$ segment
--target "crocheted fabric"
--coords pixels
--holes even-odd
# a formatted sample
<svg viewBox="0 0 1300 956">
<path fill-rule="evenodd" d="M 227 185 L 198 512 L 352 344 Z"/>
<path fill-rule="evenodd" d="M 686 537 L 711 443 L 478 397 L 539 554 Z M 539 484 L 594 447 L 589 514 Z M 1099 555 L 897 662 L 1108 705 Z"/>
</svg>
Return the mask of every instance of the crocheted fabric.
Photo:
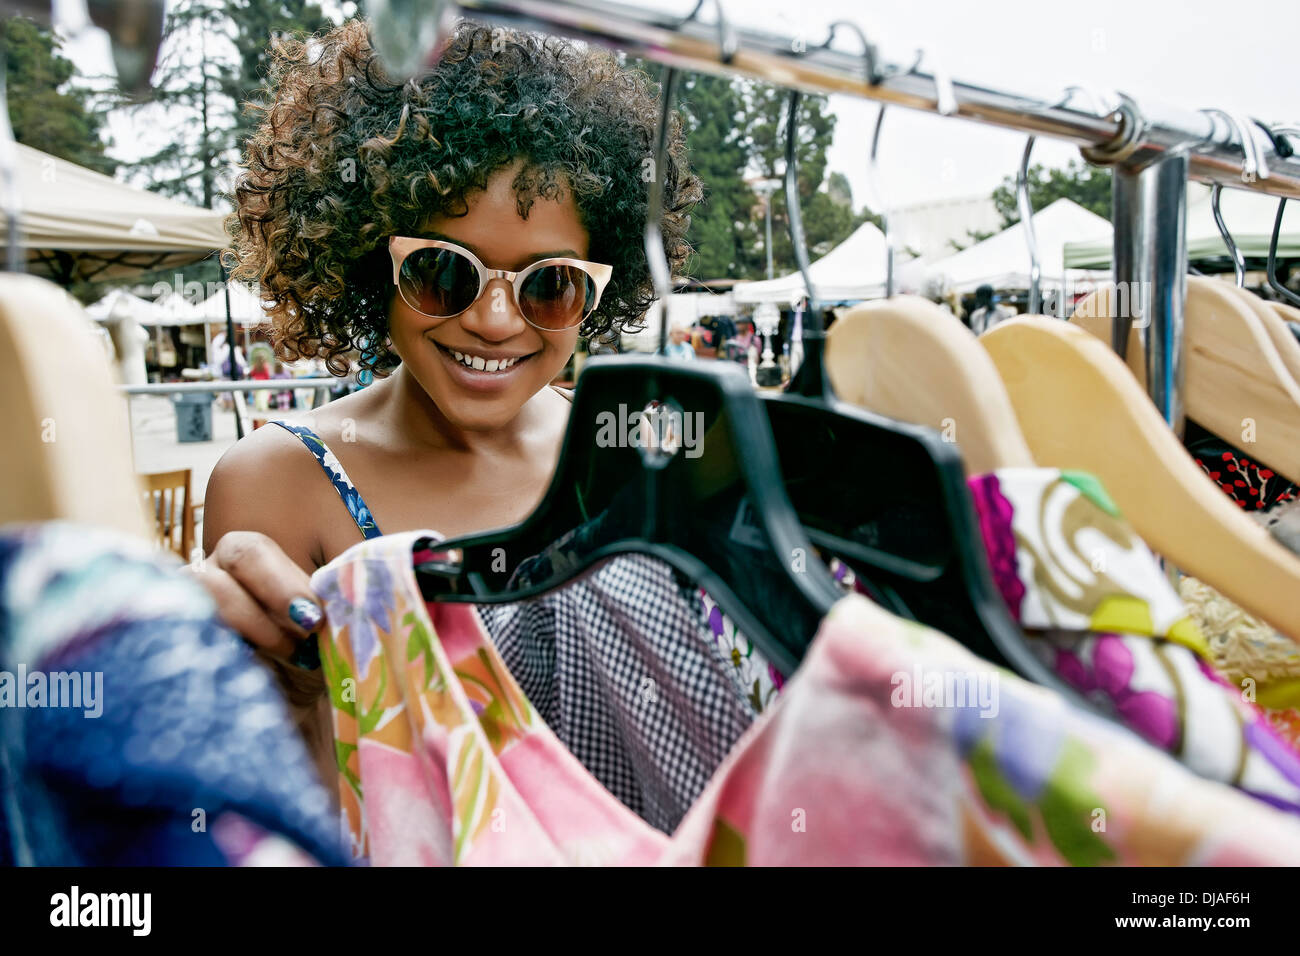
<svg viewBox="0 0 1300 956">
<path fill-rule="evenodd" d="M 1272 727 L 1295 747 L 1300 750 L 1300 645 L 1240 608 L 1210 586 L 1190 576 L 1184 576 L 1179 583 L 1179 592 L 1193 618 L 1207 638 L 1215 668 L 1224 678 L 1242 689 L 1242 693 L 1259 705 Z"/>
</svg>

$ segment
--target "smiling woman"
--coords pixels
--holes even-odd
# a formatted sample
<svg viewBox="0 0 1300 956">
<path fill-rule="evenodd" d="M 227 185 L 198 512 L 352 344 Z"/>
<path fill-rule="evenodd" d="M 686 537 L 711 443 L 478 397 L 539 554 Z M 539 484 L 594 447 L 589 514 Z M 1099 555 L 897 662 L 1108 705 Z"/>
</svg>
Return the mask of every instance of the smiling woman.
<svg viewBox="0 0 1300 956">
<path fill-rule="evenodd" d="M 223 254 L 233 278 L 260 282 L 282 358 L 323 356 L 336 373 L 357 348 L 376 383 L 312 413 L 310 421 L 259 430 L 230 448 L 213 472 L 205 497 L 203 581 L 218 600 L 224 617 L 274 662 L 297 703 L 318 702 L 321 685 L 311 672 L 282 667 L 323 620 L 307 576 L 364 537 L 423 528 L 454 536 L 517 523 L 535 507 L 552 476 L 569 413 L 567 395 L 549 386 L 573 355 L 580 335 L 611 342 L 639 322 L 654 293 L 641 240 L 649 185 L 642 177 L 658 118 L 657 96 L 648 76 L 621 66 L 612 55 L 554 38 L 460 23 L 433 69 L 406 82 L 391 82 L 373 53 L 365 21 L 353 19 L 311 44 L 276 41 L 264 120 L 250 137 L 229 223 L 233 246 Z M 701 196 L 701 183 L 688 167 L 679 119 L 674 117 L 665 181 L 665 248 L 675 268 L 686 260 L 688 210 Z"/>
</svg>

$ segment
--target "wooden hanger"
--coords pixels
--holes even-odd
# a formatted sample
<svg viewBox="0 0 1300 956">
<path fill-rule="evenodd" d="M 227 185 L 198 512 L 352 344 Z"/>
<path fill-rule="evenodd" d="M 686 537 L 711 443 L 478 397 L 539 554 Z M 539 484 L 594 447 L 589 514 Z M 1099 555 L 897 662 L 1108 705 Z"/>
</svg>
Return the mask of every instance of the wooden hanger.
<svg viewBox="0 0 1300 956">
<path fill-rule="evenodd" d="M 1008 467 L 1034 467 L 1034 462 L 996 368 L 971 331 L 946 310 L 919 296 L 904 295 L 861 304 L 842 312 L 827 334 L 826 367 L 839 398 L 892 419 L 935 428 L 958 445 L 968 476 Z"/>
<path fill-rule="evenodd" d="M 1254 422 L 1251 456 L 1295 482 L 1300 476 L 1300 386 L 1288 370 L 1263 320 L 1227 283 L 1203 277 L 1188 277 L 1184 327 L 1185 405 L 1187 416 L 1230 443 L 1237 443 L 1249 420 Z M 1115 288 L 1108 284 L 1080 301 L 1070 322 L 1110 345 Z M 1131 329 L 1127 353 L 1128 366 L 1145 394 L 1145 369 L 1137 329 Z"/>
<path fill-rule="evenodd" d="M 1237 295 L 1238 299 L 1258 316 L 1292 381 L 1300 388 L 1300 343 L 1286 326 L 1286 322 L 1270 304 L 1248 290 L 1226 283 L 1229 289 Z"/>
<path fill-rule="evenodd" d="M 113 528 L 147 538 L 144 503 L 133 465 L 126 402 L 116 390 L 110 365 L 89 319 L 74 299 L 52 282 L 25 274 L 0 273 L 0 409 L 0 445 L 5 451 L 6 467 L 0 470 L 0 524 L 62 519 Z"/>
<path fill-rule="evenodd" d="M 1119 508 L 1147 544 L 1182 569 L 1209 584 L 1243 608 L 1287 635 L 1300 635 L 1300 559 L 1282 546 L 1224 495 L 1194 462 L 1125 365 L 1105 342 L 1076 325 L 1039 316 L 1024 316 L 1001 323 L 979 339 L 992 359 L 1009 394 L 1023 432 L 1037 461 L 1044 466 L 1084 470 L 1099 476 Z"/>
<path fill-rule="evenodd" d="M 1289 325 L 1300 325 L 1300 309 L 1285 303 L 1277 302 L 1266 303 L 1283 322 Z"/>
<path fill-rule="evenodd" d="M 1296 342 L 1300 342 L 1300 338 L 1296 338 L 1298 329 L 1300 329 L 1300 309 L 1283 302 L 1265 302 L 1264 307 L 1272 311 L 1275 316 L 1282 320 L 1282 330 Z"/>
</svg>

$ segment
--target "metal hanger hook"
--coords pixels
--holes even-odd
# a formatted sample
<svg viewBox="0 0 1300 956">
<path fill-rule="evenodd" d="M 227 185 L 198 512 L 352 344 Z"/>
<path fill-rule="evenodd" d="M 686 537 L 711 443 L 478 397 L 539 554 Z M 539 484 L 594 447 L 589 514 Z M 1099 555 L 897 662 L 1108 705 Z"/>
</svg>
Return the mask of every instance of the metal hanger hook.
<svg viewBox="0 0 1300 956">
<path fill-rule="evenodd" d="M 1031 135 L 1027 139 L 1017 174 L 1017 205 L 1025 235 L 1030 257 L 1030 286 L 1027 310 L 1028 314 L 1035 315 L 1041 311 L 1041 268 L 1036 236 L 1033 224 L 1034 213 L 1028 187 L 1028 164 L 1036 138 Z"/>
<path fill-rule="evenodd" d="M 817 296 L 810 273 L 810 263 L 802 220 L 801 203 L 798 193 L 798 111 L 802 96 L 798 90 L 792 90 L 789 95 L 786 128 L 786 138 L 784 183 L 789 227 L 794 254 L 804 281 L 808 307 L 808 316 L 804 324 L 809 331 L 821 331 L 820 314 Z"/>
<path fill-rule="evenodd" d="M 1284 197 L 1278 200 L 1278 215 L 1273 218 L 1273 234 L 1269 239 L 1269 260 L 1264 271 L 1269 281 L 1269 287 L 1293 306 L 1300 307 L 1300 297 L 1278 281 L 1278 239 L 1282 234 L 1282 216 L 1287 207 L 1287 201 Z M 1300 134 L 1300 127 L 1292 126 L 1274 126 L 1271 132 L 1274 136 L 1280 134 L 1295 137 Z"/>
<path fill-rule="evenodd" d="M 869 159 L 867 180 L 872 202 L 880 219 L 886 246 L 886 275 L 885 292 L 886 298 L 891 298 L 894 293 L 895 250 L 893 233 L 891 227 L 891 216 L 886 208 L 884 199 L 885 191 L 881 188 L 878 152 L 881 130 L 887 106 L 882 101 L 874 124 Z"/>
<path fill-rule="evenodd" d="M 1024 231 L 1030 258 L 1030 286 L 1027 308 L 1028 314 L 1035 315 L 1040 313 L 1042 306 L 1041 283 L 1041 264 L 1033 219 L 1034 212 L 1029 194 L 1028 173 L 1029 160 L 1037 137 L 1031 134 L 1027 139 L 1017 174 L 1017 205 Z M 1087 94 L 1095 110 L 1099 105 L 1105 110 L 1106 102 L 1095 91 L 1077 85 L 1066 88 L 1061 99 L 1054 104 L 1053 109 L 1067 106 L 1077 93 Z"/>
<path fill-rule="evenodd" d="M 1208 108 L 1200 111 L 1212 118 L 1221 117 L 1236 134 L 1242 143 L 1243 157 L 1241 174 L 1243 182 L 1253 182 L 1257 179 L 1267 179 L 1270 175 L 1264 153 L 1255 136 L 1255 123 L 1237 114 L 1216 108 Z"/>
<path fill-rule="evenodd" d="M 1220 201 L 1222 189 L 1222 184 L 1214 182 L 1211 193 L 1211 204 L 1214 220 L 1232 259 L 1236 286 L 1244 289 L 1245 271 L 1244 258 L 1228 230 L 1221 212 Z"/>
<path fill-rule="evenodd" d="M 713 4 L 717 14 L 717 23 L 721 62 L 730 65 L 739 49 L 738 37 L 734 28 L 726 16 L 721 0 L 714 0 Z M 704 5 L 706 0 L 697 0 L 696 5 L 688 15 L 674 25 L 674 29 L 678 29 L 696 20 Z"/>
<path fill-rule="evenodd" d="M 955 114 L 959 108 L 954 84 L 949 73 L 940 65 L 935 65 L 932 69 L 932 77 L 935 87 L 936 108 L 941 115 L 948 116 Z M 913 63 L 906 72 L 910 74 L 918 73 L 921 65 L 927 55 L 926 51 L 918 49 Z"/>
<path fill-rule="evenodd" d="M 1280 199 L 1271 236 L 1267 265 L 1267 279 L 1270 287 L 1288 302 L 1295 306 L 1300 307 L 1300 296 L 1293 292 L 1276 278 L 1276 255 L 1282 221 L 1287 200 L 1285 197 Z"/>
<path fill-rule="evenodd" d="M 865 75 L 868 85 L 877 85 L 882 77 L 878 64 L 878 52 L 876 47 L 868 41 L 865 34 L 859 26 L 851 21 L 840 20 L 830 23 L 828 37 L 818 49 L 829 49 L 839 27 L 845 27 L 853 32 L 861 41 L 863 48 Z"/>
</svg>

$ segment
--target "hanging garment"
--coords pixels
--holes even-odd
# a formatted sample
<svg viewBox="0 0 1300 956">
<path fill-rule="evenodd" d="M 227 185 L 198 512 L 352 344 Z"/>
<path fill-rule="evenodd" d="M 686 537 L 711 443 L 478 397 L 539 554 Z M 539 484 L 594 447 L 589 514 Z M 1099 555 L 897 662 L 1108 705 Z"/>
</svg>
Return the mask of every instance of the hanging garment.
<svg viewBox="0 0 1300 956">
<path fill-rule="evenodd" d="M 1208 639 L 1216 671 L 1259 705 L 1273 729 L 1295 749 L 1300 751 L 1300 644 L 1253 617 L 1205 583 L 1185 575 L 1178 587 Z M 1209 478 L 1288 550 L 1300 555 L 1300 487 L 1257 461 L 1189 420 L 1183 441 Z"/>
<path fill-rule="evenodd" d="M 1300 487 L 1258 462 L 1244 452 L 1193 422 L 1188 420 L 1185 427 L 1184 445 L 1209 477 L 1245 511 L 1268 511 L 1280 503 L 1295 499 L 1300 492 Z"/>
<path fill-rule="evenodd" d="M 479 607 L 480 616 L 509 670 L 552 731 L 603 785 L 658 829 L 671 833 L 740 735 L 773 699 L 784 678 L 722 614 L 707 591 L 680 577 L 665 563 L 637 555 L 621 555 L 605 563 L 599 571 L 520 604 Z M 720 493 L 709 512 L 696 518 L 697 547 L 708 566 L 727 573 L 728 579 L 752 581 L 753 614 L 776 629 L 812 633 L 820 621 L 809 621 L 780 586 L 783 570 L 758 530 L 737 520 L 749 513 L 745 501 Z M 538 586 L 585 565 L 589 555 L 612 543 L 638 534 L 639 511 L 620 500 L 630 489 L 623 490 L 600 513 L 517 566 L 507 586 L 511 591 Z"/>
<path fill-rule="evenodd" d="M 658 830 L 672 832 L 723 759 L 758 714 L 737 682 L 736 672 L 704 625 L 698 589 L 662 562 L 636 555 L 618 557 L 565 587 L 529 601 L 477 608 L 496 650 L 540 718 L 606 789 Z M 537 564 L 525 561 L 511 580 L 510 588 L 526 586 Z M 561 544 L 545 553 L 547 569 L 564 548 Z"/>
<path fill-rule="evenodd" d="M 1187 426 L 1189 436 L 1185 442 L 1203 471 L 1240 507 L 1265 527 L 1277 541 L 1294 553 L 1300 554 L 1300 487 L 1190 421 Z"/>
<path fill-rule="evenodd" d="M 0 865 L 187 865 L 345 863 L 328 792 L 320 783 L 271 676 L 240 638 L 221 623 L 206 590 L 177 572 L 177 563 L 146 543 L 112 532 L 60 522 L 9 526 L 0 535 Z"/>
<path fill-rule="evenodd" d="M 1032 648 L 1065 680 L 1148 741 L 1173 754 L 1202 776 L 1233 785 L 1261 799 L 1300 815 L 1300 753 L 1271 730 L 1263 714 L 1215 673 L 1208 643 L 1145 545 L 1122 517 L 1096 477 L 1084 473 L 1043 469 L 1007 469 L 970 481 L 995 580 L 1014 618 L 1024 627 Z"/>
<path fill-rule="evenodd" d="M 1300 811 L 1300 764 L 1289 734 L 1269 730 L 1269 722 L 1290 726 L 1286 715 L 1264 715 L 1212 672 L 1209 647 L 1146 549 L 1094 477 L 1048 469 L 1011 469 L 969 480 L 990 565 L 1010 612 L 1032 638 L 1030 645 L 1060 676 L 1126 725 L 1203 774 Z M 776 698 L 785 680 L 702 589 L 692 588 L 659 562 L 623 557 L 585 581 L 529 603 L 481 607 L 483 622 L 510 672 L 559 738 L 604 787 L 657 828 L 671 833 L 747 724 Z M 625 531 L 598 517 L 517 568 L 512 588 L 544 579 Z M 322 465 L 366 537 L 379 534 L 368 509 L 325 444 L 306 428 L 278 423 L 299 435 Z M 903 596 L 925 617 L 960 635 L 964 624 L 943 614 L 940 600 L 920 588 Z M 882 526 L 869 532 L 885 542 L 904 532 L 916 539 L 927 533 L 912 514 L 885 514 Z M 743 506 L 717 510 L 713 535 L 745 545 Z M 803 627 L 803 622 L 777 603 L 751 609 L 778 629 Z M 840 560 L 825 556 L 844 589 L 872 593 Z M 717 654 L 680 639 L 692 617 Z M 748 553 L 756 575 L 770 559 L 761 540 Z M 1095 538 L 1084 555 L 1075 546 L 1082 530 L 1091 528 Z M 732 683 L 720 679 L 719 658 Z M 642 698 L 662 698 L 652 710 Z"/>
<path fill-rule="evenodd" d="M 1233 785 L 1261 799 L 1300 815 L 1300 747 L 1274 724 L 1290 726 L 1286 718 L 1266 713 L 1224 680 L 1208 641 L 1163 574 L 1153 555 L 1123 518 L 1099 481 L 1089 474 L 1042 468 L 1003 469 L 968 481 L 994 580 L 1014 620 L 1024 629 L 1031 648 L 1053 671 L 1105 712 L 1207 778 Z M 753 649 L 705 595 L 705 602 L 726 640 L 749 654 Z M 844 571 L 841 561 L 830 559 L 838 578 Z M 846 576 L 842 587 L 856 586 Z"/>
<path fill-rule="evenodd" d="M 748 864 L 753 865 L 1021 863 L 1066 864 L 1226 865 L 1300 862 L 1300 821 L 1194 774 L 1125 731 L 1068 706 L 1055 695 L 981 662 L 944 635 L 886 614 L 856 594 L 838 602 L 781 695 L 740 739 L 671 838 L 648 824 L 606 790 L 557 739 L 513 680 L 471 605 L 424 602 L 413 566 L 433 558 L 429 532 L 408 532 L 359 543 L 313 575 L 312 584 L 328 611 L 320 647 L 332 699 L 344 825 L 356 859 L 378 865 L 609 864 Z"/>
<path fill-rule="evenodd" d="M 731 747 L 756 716 L 746 687 L 739 686 L 736 668 L 720 648 L 708 626 L 701 590 L 679 580 L 665 564 L 628 556 L 611 561 L 597 573 L 556 592 L 528 602 L 480 607 L 481 618 L 508 669 L 560 740 L 607 789 L 656 828 L 671 833 Z M 324 440 L 305 426 L 273 421 L 301 440 L 328 476 L 365 540 L 381 536 L 371 511 Z M 592 521 L 518 565 L 509 586 L 521 588 L 599 546 L 598 534 L 618 534 L 607 522 Z M 699 641 L 681 640 L 694 627 Z"/>
</svg>

